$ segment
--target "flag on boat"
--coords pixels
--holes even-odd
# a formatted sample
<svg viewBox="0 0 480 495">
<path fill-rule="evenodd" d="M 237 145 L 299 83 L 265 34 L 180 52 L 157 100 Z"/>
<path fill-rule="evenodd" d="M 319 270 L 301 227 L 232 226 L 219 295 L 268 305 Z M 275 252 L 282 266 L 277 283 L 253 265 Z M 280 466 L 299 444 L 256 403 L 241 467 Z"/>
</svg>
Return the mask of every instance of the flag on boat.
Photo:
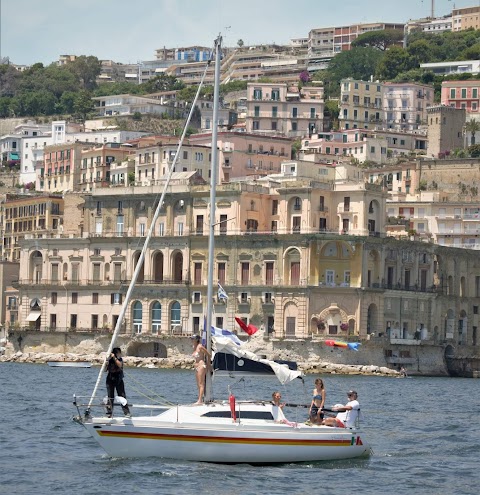
<svg viewBox="0 0 480 495">
<path fill-rule="evenodd" d="M 219 282 L 218 285 L 218 292 L 217 294 L 218 300 L 223 300 L 227 301 L 228 300 L 228 296 L 226 292 L 223 288 Z"/>
<path fill-rule="evenodd" d="M 212 325 L 211 328 L 211 337 L 224 337 L 229 339 L 239 346 L 242 345 L 242 341 L 232 332 L 226 329 L 219 328 Z M 206 329 L 207 327 L 206 322 L 206 318 L 204 318 L 204 328 L 202 334 L 202 345 L 206 346 Z"/>
<path fill-rule="evenodd" d="M 212 326 L 211 329 L 211 333 L 212 337 L 225 337 L 229 339 L 239 346 L 242 345 L 242 341 L 233 333 L 230 331 L 225 329 L 221 329 L 217 327 Z"/>
<path fill-rule="evenodd" d="M 251 324 L 247 324 L 240 318 L 235 316 L 235 320 L 241 328 L 244 331 L 250 336 L 254 334 L 258 331 L 258 328 Z"/>
</svg>

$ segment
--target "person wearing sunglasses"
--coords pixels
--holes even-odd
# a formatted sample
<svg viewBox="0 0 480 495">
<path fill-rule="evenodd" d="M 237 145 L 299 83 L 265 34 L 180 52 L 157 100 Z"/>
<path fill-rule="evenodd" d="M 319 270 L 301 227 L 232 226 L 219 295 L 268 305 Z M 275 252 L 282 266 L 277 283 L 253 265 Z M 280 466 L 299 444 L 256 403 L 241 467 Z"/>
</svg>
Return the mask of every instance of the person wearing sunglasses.
<svg viewBox="0 0 480 495">
<path fill-rule="evenodd" d="M 360 412 L 360 405 L 358 401 L 358 396 L 357 391 L 351 390 L 347 393 L 348 401 L 345 405 L 335 405 L 331 410 L 337 412 L 336 417 L 325 418 L 322 423 L 323 425 L 336 427 L 351 428 L 355 427 L 356 422 Z"/>
</svg>

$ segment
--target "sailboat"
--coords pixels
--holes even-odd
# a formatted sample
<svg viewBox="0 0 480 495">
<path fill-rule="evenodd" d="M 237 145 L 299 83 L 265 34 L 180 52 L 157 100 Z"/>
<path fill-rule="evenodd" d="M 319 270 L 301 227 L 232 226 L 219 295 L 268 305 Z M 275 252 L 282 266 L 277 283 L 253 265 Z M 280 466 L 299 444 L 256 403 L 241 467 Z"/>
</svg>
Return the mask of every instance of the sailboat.
<svg viewBox="0 0 480 495">
<path fill-rule="evenodd" d="M 212 374 L 207 372 L 204 403 L 166 406 L 130 405 L 132 417 L 107 417 L 103 407 L 100 415 L 93 415 L 94 400 L 106 362 L 106 357 L 84 414 L 78 401 L 74 398 L 78 413 L 76 419 L 109 455 L 116 457 L 154 457 L 218 463 L 244 463 L 264 465 L 279 463 L 305 462 L 352 458 L 370 455 L 370 448 L 363 440 L 358 429 L 342 428 L 281 421 L 275 421 L 275 406 L 266 400 L 237 401 L 233 395 L 221 400 L 212 400 Z M 228 337 L 212 336 L 214 247 L 216 186 L 218 162 L 217 139 L 217 126 L 213 125 L 212 134 L 212 162 L 210 203 L 209 262 L 206 325 L 206 343 L 209 353 L 213 349 L 215 356 L 213 366 L 214 374 L 232 374 L 249 373 L 272 375 L 283 384 L 294 381 L 302 375 L 292 363 L 276 362 L 261 358 L 232 342 Z M 130 285 L 106 356 L 110 355 L 127 307 L 128 302 L 143 261 L 148 243 L 165 194 L 164 189 Z M 218 122 L 221 40 L 219 35 L 214 44 L 215 72 L 213 122 Z M 184 131 L 177 150 L 178 155 L 185 135 Z M 169 177 L 175 165 L 174 160 Z M 200 86 L 192 108 L 200 91 Z"/>
</svg>

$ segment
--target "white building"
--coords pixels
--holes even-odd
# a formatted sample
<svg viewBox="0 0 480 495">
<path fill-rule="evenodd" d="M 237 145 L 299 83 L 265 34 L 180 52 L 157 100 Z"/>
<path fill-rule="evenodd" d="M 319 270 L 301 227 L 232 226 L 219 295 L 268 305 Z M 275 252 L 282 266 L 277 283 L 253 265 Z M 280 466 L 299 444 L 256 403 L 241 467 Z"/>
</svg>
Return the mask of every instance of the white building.
<svg viewBox="0 0 480 495">
<path fill-rule="evenodd" d="M 439 75 L 456 74 L 467 73 L 478 74 L 480 71 L 480 60 L 468 60 L 466 61 L 451 61 L 432 63 L 426 63 L 420 64 L 420 67 L 426 71 L 430 71 L 434 73 Z"/>
</svg>

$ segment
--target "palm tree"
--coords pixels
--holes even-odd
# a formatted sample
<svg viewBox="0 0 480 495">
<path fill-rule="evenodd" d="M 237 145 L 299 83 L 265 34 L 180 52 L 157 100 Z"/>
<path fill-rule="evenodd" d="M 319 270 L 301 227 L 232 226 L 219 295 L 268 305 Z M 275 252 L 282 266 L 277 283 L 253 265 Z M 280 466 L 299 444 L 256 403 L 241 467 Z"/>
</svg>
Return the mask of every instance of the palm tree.
<svg viewBox="0 0 480 495">
<path fill-rule="evenodd" d="M 466 123 L 465 128 L 466 131 L 471 133 L 471 145 L 475 145 L 475 133 L 480 130 L 480 122 L 472 118 L 470 121 Z"/>
</svg>

